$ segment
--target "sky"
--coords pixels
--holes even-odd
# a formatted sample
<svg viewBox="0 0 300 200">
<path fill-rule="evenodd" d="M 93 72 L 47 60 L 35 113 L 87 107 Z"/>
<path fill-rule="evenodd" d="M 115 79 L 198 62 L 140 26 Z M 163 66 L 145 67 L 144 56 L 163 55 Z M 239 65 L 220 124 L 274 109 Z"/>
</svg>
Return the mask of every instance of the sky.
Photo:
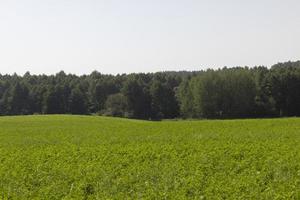
<svg viewBox="0 0 300 200">
<path fill-rule="evenodd" d="M 107 74 L 115 74 L 120 73 L 192 70 L 198 70 L 210 68 L 261 65 L 270 66 L 279 62 L 300 60 L 300 0 L 150 0 L 28 0 L 0 0 L 0 74 L 15 73 L 22 74 L 29 70 L 31 74 L 54 74 L 64 69 L 65 73 L 88 74 L 95 70 Z"/>
</svg>

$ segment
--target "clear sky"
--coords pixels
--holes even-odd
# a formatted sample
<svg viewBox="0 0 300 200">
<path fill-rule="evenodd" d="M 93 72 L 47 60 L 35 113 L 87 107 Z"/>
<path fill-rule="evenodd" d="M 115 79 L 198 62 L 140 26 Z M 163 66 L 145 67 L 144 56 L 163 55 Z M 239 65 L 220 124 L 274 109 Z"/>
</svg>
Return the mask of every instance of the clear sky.
<svg viewBox="0 0 300 200">
<path fill-rule="evenodd" d="M 29 70 L 32 74 L 52 74 L 62 70 L 68 73 L 87 74 L 95 70 L 105 73 L 153 72 L 167 70 L 197 70 L 211 68 L 223 67 L 264 65 L 269 66 L 278 62 L 300 60 L 300 0 L 295 0 L 0 0 L 0 74 L 16 72 L 22 74 Z"/>
</svg>

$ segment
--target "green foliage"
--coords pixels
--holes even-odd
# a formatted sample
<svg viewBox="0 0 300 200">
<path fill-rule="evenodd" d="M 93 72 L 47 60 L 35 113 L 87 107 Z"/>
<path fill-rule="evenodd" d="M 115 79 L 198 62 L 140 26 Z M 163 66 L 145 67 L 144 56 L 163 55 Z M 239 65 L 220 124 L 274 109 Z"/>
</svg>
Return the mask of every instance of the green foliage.
<svg viewBox="0 0 300 200">
<path fill-rule="evenodd" d="M 251 68 L 243 67 L 227 68 L 194 72 L 174 72 L 146 73 L 124 75 L 104 75 L 96 71 L 88 75 L 79 76 L 67 74 L 62 71 L 54 75 L 32 75 L 28 72 L 22 76 L 14 75 L 0 75 L 0 115 L 23 115 L 36 113 L 43 114 L 87 114 L 104 113 L 108 115 L 140 119 L 148 119 L 155 120 L 159 119 L 190 118 L 217 118 L 241 118 L 276 117 L 295 116 L 300 116 L 300 61 L 294 62 L 279 63 L 269 69 L 263 66 Z M 122 94 L 126 100 L 118 100 L 118 94 Z M 106 102 L 111 102 L 108 109 Z M 114 98 L 108 100 L 109 96 Z"/>
<path fill-rule="evenodd" d="M 83 116 L 44 116 L 0 117 L 0 199 L 300 199 L 300 193 L 300 118 L 254 120 L 236 120 L 170 121 L 154 122 L 101 117 Z"/>
<path fill-rule="evenodd" d="M 69 104 L 70 89 L 68 86 L 64 85 L 57 85 L 53 88 L 50 88 L 45 95 L 44 101 L 44 113 L 51 114 L 62 114 L 67 113 Z"/>
<path fill-rule="evenodd" d="M 287 116 L 300 116 L 300 62 L 288 62 L 279 64 L 273 66 L 270 70 L 264 67 L 256 67 L 252 69 L 246 68 L 226 68 L 215 70 L 209 70 L 202 72 L 188 80 L 184 80 L 179 87 L 177 95 L 180 105 L 180 109 L 182 117 L 205 118 L 247 118 Z"/>
<path fill-rule="evenodd" d="M 276 108 L 280 116 L 298 116 L 300 113 L 300 61 L 298 67 L 295 67 L 293 63 L 286 63 L 285 65 L 279 64 L 272 67 L 271 72 L 267 78 L 269 85 L 270 89 L 270 93 L 274 99 L 276 103 Z"/>
<path fill-rule="evenodd" d="M 254 109 L 255 104 L 256 86 L 251 74 L 249 70 L 236 68 L 237 69 L 225 69 L 218 71 L 209 71 L 197 77 L 193 84 L 195 84 L 194 88 L 195 108 L 200 117 L 215 118 L 243 118 L 252 116 L 252 112 Z"/>
<path fill-rule="evenodd" d="M 138 74 L 140 75 L 136 75 L 130 76 L 124 84 L 122 91 L 127 101 L 127 106 L 128 106 L 127 110 L 132 113 L 132 118 L 145 119 L 149 119 L 151 115 L 151 101 L 149 93 L 147 86 L 147 81 L 148 77 L 145 75 Z"/>
<path fill-rule="evenodd" d="M 11 96 L 6 96 L 7 100 L 7 104 L 9 105 L 8 110 L 8 112 L 14 114 L 14 115 L 19 114 L 29 114 L 29 109 L 28 105 L 29 101 L 29 94 L 28 89 L 25 85 L 21 85 L 21 84 L 17 82 L 12 88 L 10 95 Z"/>
<path fill-rule="evenodd" d="M 119 93 L 115 94 L 108 96 L 107 101 L 106 99 L 104 114 L 108 116 L 118 117 L 122 117 L 128 115 L 126 114 L 127 102 L 125 97 L 122 93 Z"/>
<path fill-rule="evenodd" d="M 87 112 L 87 108 L 86 103 L 87 105 L 87 100 L 83 93 L 79 88 L 76 88 L 72 90 L 69 100 L 69 109 L 72 114 L 86 114 Z"/>
<path fill-rule="evenodd" d="M 167 80 L 154 80 L 150 88 L 150 95 L 152 100 L 151 105 L 151 109 L 152 113 L 151 117 L 154 119 L 162 119 L 162 118 L 166 119 L 170 119 L 174 118 L 179 115 L 179 110 L 178 103 L 176 99 L 174 89 L 171 85 L 172 84 L 167 84 Z"/>
<path fill-rule="evenodd" d="M 192 94 L 198 95 L 198 93 L 193 93 L 191 85 L 192 85 L 192 81 L 189 81 L 188 79 L 184 79 L 178 88 L 177 91 L 177 98 L 179 102 L 181 116 L 184 118 L 190 118 L 197 117 L 197 115 L 196 110 L 199 110 L 193 108 L 196 107 L 196 105 L 194 101 L 194 95 Z"/>
</svg>

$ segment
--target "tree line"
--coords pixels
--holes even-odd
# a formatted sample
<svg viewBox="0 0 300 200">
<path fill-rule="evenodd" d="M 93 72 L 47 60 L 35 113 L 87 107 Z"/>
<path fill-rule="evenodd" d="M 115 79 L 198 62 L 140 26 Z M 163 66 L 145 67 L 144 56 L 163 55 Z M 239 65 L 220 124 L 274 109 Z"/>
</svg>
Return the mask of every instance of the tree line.
<svg viewBox="0 0 300 200">
<path fill-rule="evenodd" d="M 204 71 L 186 72 L 170 72 L 111 75 L 105 75 L 95 71 L 88 75 L 78 76 L 61 71 L 55 75 L 32 75 L 28 72 L 22 76 L 16 74 L 10 75 L 0 75 L 0 115 L 56 114 L 96 114 L 129 118 L 157 120 L 162 119 L 185 118 L 204 118 L 217 119 L 240 118 L 280 117 L 289 116 L 300 116 L 300 61 L 275 64 L 270 68 L 262 66 L 250 68 L 246 67 L 224 68 L 215 70 L 209 69 Z"/>
</svg>

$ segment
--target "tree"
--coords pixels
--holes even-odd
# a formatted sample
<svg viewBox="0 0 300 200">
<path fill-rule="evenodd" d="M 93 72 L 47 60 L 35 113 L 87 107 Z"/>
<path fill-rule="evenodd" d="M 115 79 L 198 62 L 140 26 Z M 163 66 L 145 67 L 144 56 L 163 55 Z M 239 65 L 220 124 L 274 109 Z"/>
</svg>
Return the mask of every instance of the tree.
<svg viewBox="0 0 300 200">
<path fill-rule="evenodd" d="M 298 65 L 289 62 L 287 63 L 283 63 L 275 65 L 271 68 L 268 78 L 267 76 L 267 82 L 269 86 L 270 94 L 275 101 L 276 109 L 279 116 L 300 116 L 300 62 L 297 62 Z"/>
<path fill-rule="evenodd" d="M 156 119 L 167 118 L 174 118 L 178 116 L 179 112 L 179 108 L 175 95 L 174 89 L 165 83 L 162 82 L 158 80 L 154 80 L 154 81 L 151 86 L 150 90 L 151 100 L 152 118 Z"/>
<path fill-rule="evenodd" d="M 102 79 L 95 81 L 97 82 L 93 84 L 90 90 L 91 97 L 91 101 L 93 105 L 91 109 L 93 112 L 97 112 L 103 109 L 104 109 L 105 104 L 106 100 L 109 95 L 114 94 L 118 92 L 114 83 L 110 78 L 106 78 L 102 77 Z"/>
<path fill-rule="evenodd" d="M 126 112 L 127 104 L 125 96 L 121 93 L 116 93 L 118 94 L 115 94 L 108 96 L 107 101 L 106 99 L 104 114 L 110 116 L 119 117 L 123 117 L 127 116 Z"/>
<path fill-rule="evenodd" d="M 146 87 L 143 87 L 141 80 L 138 80 L 139 77 L 129 77 L 127 81 L 124 84 L 124 88 L 123 86 L 122 92 L 126 99 L 127 108 L 127 112 L 130 113 L 129 117 L 141 119 L 149 119 L 151 115 L 151 105 L 150 96 L 148 91 Z"/>
<path fill-rule="evenodd" d="M 12 115 L 25 114 L 30 114 L 30 111 L 28 105 L 29 101 L 29 93 L 27 87 L 23 84 L 21 85 L 18 81 L 13 87 L 11 92 L 10 97 L 8 100 L 9 109 L 9 113 Z"/>
<path fill-rule="evenodd" d="M 87 112 L 87 101 L 83 93 L 79 88 L 76 88 L 72 90 L 69 100 L 69 109 L 70 113 L 75 114 L 86 114 Z"/>
<path fill-rule="evenodd" d="M 225 68 L 220 69 L 190 72 L 185 71 L 177 72 L 167 72 L 112 75 L 105 75 L 95 71 L 89 75 L 78 76 L 73 74 L 67 74 L 62 71 L 54 75 L 32 75 L 27 71 L 22 77 L 16 74 L 10 75 L 0 75 L 0 115 L 16 115 L 38 113 L 61 114 L 69 113 L 78 114 L 85 114 L 96 113 L 104 110 L 105 114 L 141 119 L 150 119 L 173 118 L 180 116 L 184 118 L 239 118 L 293 116 L 300 116 L 300 61 L 294 62 L 279 63 L 269 68 L 261 66 L 252 68 L 245 67 Z"/>
<path fill-rule="evenodd" d="M 51 114 L 62 114 L 67 113 L 68 109 L 68 105 L 69 93 L 67 87 L 61 86 L 56 86 L 56 87 L 48 89 L 44 99 L 44 113 Z"/>
<path fill-rule="evenodd" d="M 176 97 L 179 103 L 181 116 L 184 118 L 191 118 L 195 117 L 195 114 L 193 109 L 195 105 L 194 104 L 194 99 L 193 94 L 191 90 L 191 81 L 188 79 L 184 79 L 177 89 Z"/>
<path fill-rule="evenodd" d="M 253 112 L 255 103 L 256 87 L 254 80 L 249 70 L 240 68 L 228 69 L 225 68 L 217 71 L 210 70 L 197 76 L 197 77 L 191 79 L 190 83 L 183 82 L 180 88 L 181 96 L 181 109 L 186 116 L 190 116 L 208 118 L 235 118 L 239 117 L 241 118 L 253 116 Z M 182 97 L 187 94 L 187 98 Z M 188 91 L 192 92 L 190 95 Z"/>
<path fill-rule="evenodd" d="M 254 113 L 254 117 L 272 117 L 276 115 L 275 102 L 274 98 L 270 95 L 270 86 L 267 79 L 269 72 L 268 68 L 264 67 L 255 67 L 252 71 L 256 86 L 255 107 L 253 113 Z"/>
</svg>

